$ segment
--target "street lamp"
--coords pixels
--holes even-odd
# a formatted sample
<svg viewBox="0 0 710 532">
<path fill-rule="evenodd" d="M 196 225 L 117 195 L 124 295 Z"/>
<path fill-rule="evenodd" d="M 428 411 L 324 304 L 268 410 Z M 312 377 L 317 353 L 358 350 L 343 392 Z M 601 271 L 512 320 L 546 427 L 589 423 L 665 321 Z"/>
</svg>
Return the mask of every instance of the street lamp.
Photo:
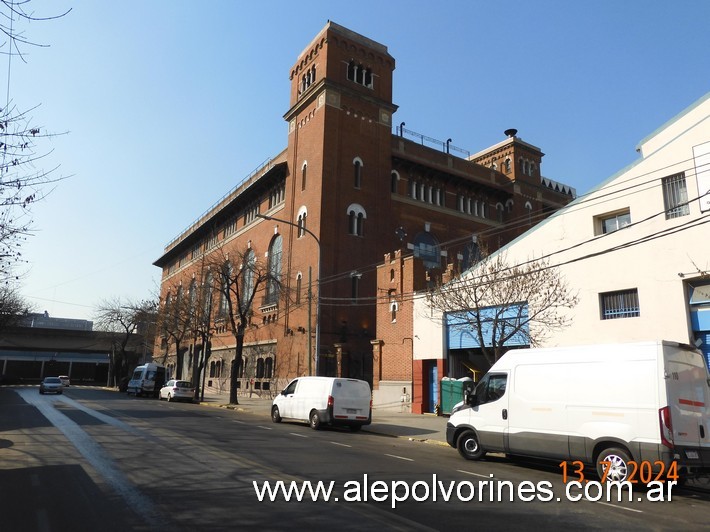
<svg viewBox="0 0 710 532">
<path fill-rule="evenodd" d="M 316 301 L 316 315 L 315 344 L 316 374 L 317 376 L 319 371 L 320 349 L 320 286 L 319 286 L 321 274 L 321 244 L 319 238 L 311 231 L 303 225 L 299 225 L 290 221 L 260 214 L 256 214 L 256 217 L 269 221 L 274 221 L 295 227 L 309 234 L 314 239 L 318 246 L 317 279 L 318 293 L 318 297 Z M 311 360 L 312 356 L 311 337 L 311 318 L 312 314 L 311 310 L 312 294 L 311 266 L 309 266 L 308 291 L 309 308 L 308 311 L 308 359 L 309 375 L 312 375 L 312 369 Z"/>
</svg>

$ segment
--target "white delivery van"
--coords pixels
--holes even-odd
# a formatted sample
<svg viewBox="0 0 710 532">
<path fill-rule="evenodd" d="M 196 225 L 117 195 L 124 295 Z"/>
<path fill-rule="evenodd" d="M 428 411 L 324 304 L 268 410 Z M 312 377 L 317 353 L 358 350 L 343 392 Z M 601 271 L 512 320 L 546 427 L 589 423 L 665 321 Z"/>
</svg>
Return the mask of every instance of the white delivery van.
<svg viewBox="0 0 710 532">
<path fill-rule="evenodd" d="M 152 363 L 148 363 L 136 367 L 127 386 L 127 395 L 132 393 L 138 396 L 144 395 L 149 395 L 157 398 L 160 390 L 166 381 L 166 369 L 164 366 Z"/>
<path fill-rule="evenodd" d="M 348 426 L 354 432 L 371 423 L 371 392 L 369 384 L 365 381 L 347 378 L 315 377 L 296 378 L 274 399 L 271 412 L 273 422 L 278 423 L 284 418 L 308 422 L 312 428 L 317 429 L 323 424 Z"/>
<path fill-rule="evenodd" d="M 684 476 L 710 468 L 710 391 L 707 366 L 701 353 L 692 347 L 672 342 L 660 341 L 639 343 L 511 350 L 495 363 L 466 400 L 455 407 L 447 425 L 447 440 L 464 458 L 478 460 L 488 451 L 517 456 L 556 460 L 581 461 L 594 467 L 601 477 L 605 467 L 599 462 L 612 462 L 607 478 L 624 481 L 633 469 L 647 462 L 658 471 L 676 461 L 678 472 Z"/>
</svg>

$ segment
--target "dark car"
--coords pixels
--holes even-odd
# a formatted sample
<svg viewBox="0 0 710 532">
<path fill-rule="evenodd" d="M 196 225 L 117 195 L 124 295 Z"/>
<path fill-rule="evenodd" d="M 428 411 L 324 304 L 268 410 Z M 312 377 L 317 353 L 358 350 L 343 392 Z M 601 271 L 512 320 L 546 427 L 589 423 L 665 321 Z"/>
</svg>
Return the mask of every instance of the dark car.
<svg viewBox="0 0 710 532">
<path fill-rule="evenodd" d="M 39 393 L 42 394 L 49 393 L 53 393 L 62 394 L 63 392 L 64 385 L 59 377 L 46 377 L 40 384 Z"/>
</svg>

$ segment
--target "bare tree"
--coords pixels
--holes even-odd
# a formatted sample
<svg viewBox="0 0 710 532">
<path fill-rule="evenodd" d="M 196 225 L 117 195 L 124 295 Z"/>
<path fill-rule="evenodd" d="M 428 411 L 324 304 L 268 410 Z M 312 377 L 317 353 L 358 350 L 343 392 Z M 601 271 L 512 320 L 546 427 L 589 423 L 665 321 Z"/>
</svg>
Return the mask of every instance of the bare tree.
<svg viewBox="0 0 710 532">
<path fill-rule="evenodd" d="M 547 260 L 535 260 L 520 264 L 509 265 L 503 252 L 485 257 L 471 270 L 464 275 L 439 286 L 427 295 L 430 308 L 449 314 L 453 327 L 463 327 L 476 337 L 482 353 L 491 365 L 503 355 L 513 341 L 516 345 L 527 344 L 531 346 L 538 346 L 554 331 L 568 326 L 571 320 L 566 313 L 559 311 L 575 307 L 579 298 L 570 289 L 556 267 L 552 267 Z"/>
<path fill-rule="evenodd" d="M 217 273 L 214 285 L 217 309 L 216 321 L 224 321 L 234 336 L 236 348 L 235 357 L 231 365 L 230 403 L 238 404 L 236 383 L 243 354 L 245 332 L 251 321 L 253 303 L 259 293 L 264 293 L 264 304 L 277 303 L 284 295 L 284 288 L 280 276 L 280 257 L 270 256 L 268 262 L 261 261 L 250 247 L 236 252 L 232 251 L 228 253 L 222 248 L 211 255 L 211 270 Z"/>
<path fill-rule="evenodd" d="M 131 363 L 137 362 L 137 354 L 133 350 L 133 358 L 130 357 L 127 349 L 130 343 L 138 339 L 136 335 L 147 327 L 146 319 L 151 319 L 155 321 L 156 310 L 154 301 L 141 301 L 135 302 L 123 300 L 119 297 L 108 300 L 104 300 L 98 305 L 94 319 L 94 327 L 98 330 L 107 332 L 116 333 L 116 345 L 117 351 L 112 358 L 109 370 L 110 377 L 116 382 L 127 376 Z M 147 349 L 147 344 L 143 341 L 140 345 Z M 133 345 L 134 349 L 139 346 Z"/>
<path fill-rule="evenodd" d="M 31 113 L 34 109 L 21 111 L 13 103 L 10 95 L 12 64 L 13 57 L 25 61 L 24 47 L 44 46 L 30 40 L 24 33 L 22 23 L 60 18 L 68 13 L 46 17 L 37 17 L 29 8 L 30 0 L 0 0 L 0 37 L 5 37 L 0 42 L 0 52 L 8 61 L 7 93 L 4 105 L 0 104 L 0 280 L 6 280 L 12 277 L 13 266 L 22 260 L 21 246 L 31 232 L 30 206 L 45 196 L 45 187 L 64 178 L 55 176 L 57 167 L 48 170 L 36 168 L 49 153 L 38 149 L 38 142 L 54 135 L 32 121 Z"/>
<path fill-rule="evenodd" d="M 28 313 L 30 309 L 28 304 L 18 291 L 9 284 L 0 285 L 0 331 L 5 328 L 13 326 L 17 324 L 22 316 Z"/>
<path fill-rule="evenodd" d="M 168 362 L 171 344 L 175 347 L 176 378 L 183 378 L 184 356 L 184 349 L 187 343 L 194 335 L 195 323 L 198 318 L 197 311 L 198 306 L 196 299 L 201 294 L 202 290 L 198 290 L 194 279 L 185 295 L 181 284 L 169 287 L 165 299 L 158 305 L 157 324 L 157 332 L 165 341 L 165 349 L 161 361 L 165 366 Z"/>
</svg>

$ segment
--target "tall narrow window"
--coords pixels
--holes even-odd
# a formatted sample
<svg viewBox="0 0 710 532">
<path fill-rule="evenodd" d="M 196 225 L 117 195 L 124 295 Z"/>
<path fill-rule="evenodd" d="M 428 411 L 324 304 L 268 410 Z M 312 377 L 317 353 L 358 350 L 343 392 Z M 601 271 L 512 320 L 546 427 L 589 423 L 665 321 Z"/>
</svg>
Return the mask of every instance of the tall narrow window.
<svg viewBox="0 0 710 532">
<path fill-rule="evenodd" d="M 269 379 L 273 378 L 273 358 L 268 356 L 265 360 L 264 365 L 264 378 Z"/>
<path fill-rule="evenodd" d="M 306 235 L 307 210 L 305 206 L 303 206 L 298 210 L 297 221 L 297 226 L 298 230 L 297 233 L 298 239 Z"/>
<path fill-rule="evenodd" d="M 673 176 L 663 178 L 662 183 L 664 202 L 664 206 L 666 213 L 666 219 L 681 217 L 689 214 L 689 210 L 686 181 L 684 173 L 680 173 Z"/>
<path fill-rule="evenodd" d="M 354 173 L 354 187 L 360 189 L 362 184 L 362 169 L 363 163 L 358 157 L 353 161 Z"/>
<path fill-rule="evenodd" d="M 295 302 L 297 305 L 301 303 L 302 280 L 302 274 L 299 272 L 297 275 L 296 281 L 295 298 Z"/>
<path fill-rule="evenodd" d="M 359 294 L 359 290 L 360 280 L 363 275 L 357 272 L 351 272 L 351 297 L 354 303 L 358 300 Z"/>
<path fill-rule="evenodd" d="M 398 187 L 399 175 L 394 170 L 391 174 L 391 193 L 397 193 L 398 189 Z"/>
<path fill-rule="evenodd" d="M 203 286 L 202 303 L 202 318 L 203 324 L 209 324 L 211 316 L 212 300 L 212 291 L 214 279 L 212 272 L 208 272 Z"/>
<path fill-rule="evenodd" d="M 304 190 L 306 189 L 307 177 L 307 162 L 304 162 L 302 166 L 301 185 L 301 189 Z"/>
<path fill-rule="evenodd" d="M 282 263 L 282 239 L 281 235 L 275 235 L 269 247 L 268 260 L 268 277 L 266 285 L 266 297 L 265 304 L 272 305 L 277 303 L 279 295 L 279 291 Z"/>
<path fill-rule="evenodd" d="M 229 299 L 231 288 L 231 283 L 233 271 L 232 266 L 230 262 L 226 262 L 223 266 L 221 273 L 220 286 L 220 293 L 218 314 L 222 319 L 228 315 L 229 305 Z"/>
<path fill-rule="evenodd" d="M 239 293 L 240 300 L 239 305 L 244 313 L 248 310 L 249 303 L 252 298 L 254 289 L 254 281 L 255 255 L 253 249 L 248 249 L 244 256 L 244 261 L 242 265 L 242 287 L 240 295 Z"/>
<path fill-rule="evenodd" d="M 359 204 L 352 204 L 347 208 L 348 218 L 348 231 L 350 235 L 363 236 L 364 232 L 364 219 L 366 219 L 366 214 L 364 209 Z"/>
</svg>

